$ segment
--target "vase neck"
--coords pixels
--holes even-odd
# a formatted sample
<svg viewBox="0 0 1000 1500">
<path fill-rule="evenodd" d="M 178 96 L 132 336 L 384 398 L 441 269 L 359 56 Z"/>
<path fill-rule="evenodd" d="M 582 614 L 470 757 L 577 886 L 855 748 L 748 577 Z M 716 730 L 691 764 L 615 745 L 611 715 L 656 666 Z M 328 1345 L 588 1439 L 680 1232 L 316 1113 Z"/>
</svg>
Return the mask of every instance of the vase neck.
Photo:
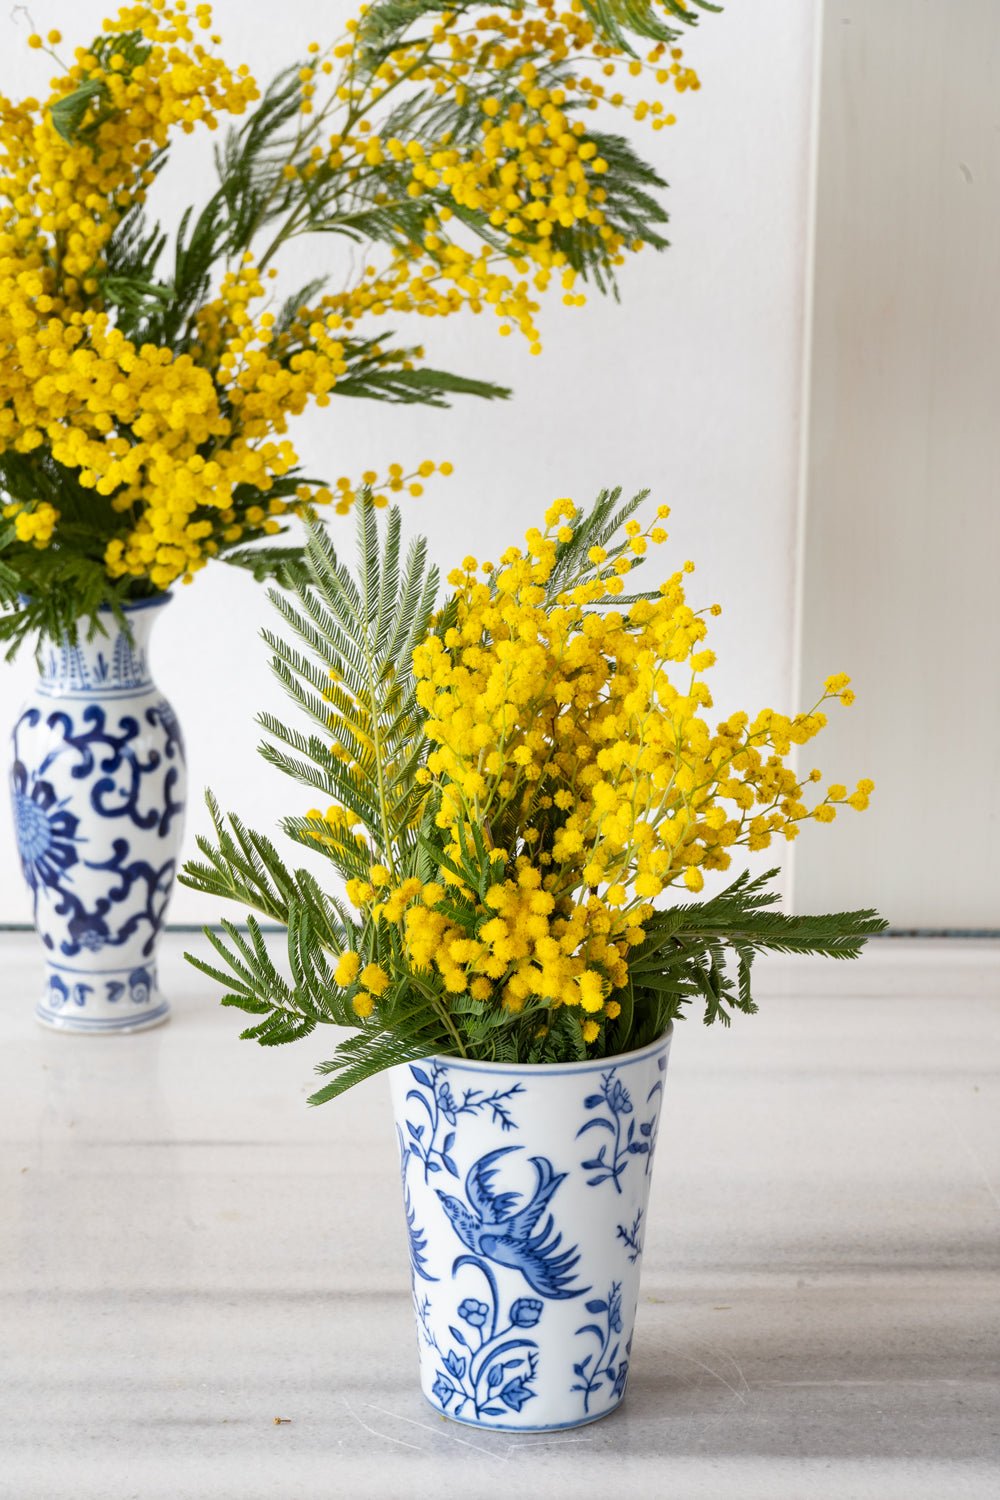
<svg viewBox="0 0 1000 1500">
<path fill-rule="evenodd" d="M 87 640 L 82 625 L 75 645 L 66 640 L 45 642 L 40 653 L 40 686 L 43 691 L 54 696 L 126 695 L 147 690 L 153 686 L 148 663 L 148 644 L 153 625 L 168 597 L 164 595 L 146 604 L 124 608 L 131 634 L 125 631 L 110 612 L 102 611 L 100 617 L 105 631 Z"/>
</svg>

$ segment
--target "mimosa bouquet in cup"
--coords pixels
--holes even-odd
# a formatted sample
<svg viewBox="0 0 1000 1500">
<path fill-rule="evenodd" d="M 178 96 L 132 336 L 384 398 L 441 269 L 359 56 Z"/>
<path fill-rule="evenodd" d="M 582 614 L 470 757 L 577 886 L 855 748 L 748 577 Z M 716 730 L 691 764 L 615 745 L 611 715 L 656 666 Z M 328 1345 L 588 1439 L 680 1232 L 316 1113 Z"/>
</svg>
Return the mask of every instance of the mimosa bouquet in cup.
<svg viewBox="0 0 1000 1500">
<path fill-rule="evenodd" d="M 359 507 L 357 567 L 350 571 L 326 535 L 313 529 L 294 595 L 271 594 L 291 638 L 267 631 L 275 673 L 308 720 L 309 732 L 264 714 L 263 757 L 327 805 L 293 810 L 283 827 L 291 840 L 328 860 L 332 880 L 326 888 L 309 870 L 289 868 L 266 838 L 213 809 L 219 839 L 183 879 L 208 894 L 236 899 L 289 931 L 290 980 L 272 962 L 257 926 L 208 935 L 225 963 L 226 999 L 262 1017 L 247 1034 L 266 1044 L 290 1040 L 325 1022 L 354 1028 L 325 1068 L 332 1078 L 312 1102 L 325 1100 L 378 1069 L 436 1052 L 503 1063 L 558 1064 L 612 1056 L 646 1045 L 696 1000 L 710 1023 L 753 1008 L 750 980 L 754 954 L 771 949 L 850 957 L 882 923 L 870 910 L 812 918 L 777 913 L 768 871 L 707 895 L 706 880 L 726 872 L 737 849 L 760 853 L 868 802 L 873 783 L 823 786 L 819 770 L 799 771 L 791 758 L 824 728 L 827 704 L 853 700 L 847 676 L 832 676 L 807 712 L 737 711 L 711 726 L 709 620 L 720 608 L 694 609 L 686 597 L 687 562 L 651 591 L 635 592 L 635 573 L 666 539 L 664 507 L 646 527 L 636 517 L 644 495 L 622 504 L 614 491 L 584 514 L 569 500 L 555 502 L 541 527 L 494 562 L 467 557 L 450 574 L 445 598 L 419 539 L 402 558 L 400 516 L 393 510 L 380 535 L 372 501 Z"/>
<path fill-rule="evenodd" d="M 635 586 L 643 564 L 667 539 L 664 509 L 643 525 L 640 496 L 623 504 L 615 491 L 584 514 L 566 499 L 494 563 L 466 556 L 448 577 L 445 597 L 420 539 L 403 555 L 398 511 L 380 527 L 372 502 L 359 505 L 357 563 L 348 568 L 325 533 L 314 529 L 292 594 L 272 593 L 284 630 L 265 633 L 276 675 L 304 715 L 302 729 L 265 714 L 263 756 L 303 789 L 283 828 L 294 844 L 326 858 L 330 878 L 288 864 L 268 838 L 211 805 L 217 834 L 182 878 L 197 890 L 250 907 L 245 926 L 206 932 L 219 960 L 192 959 L 254 1023 L 242 1034 L 268 1046 L 297 1039 L 328 1023 L 340 1028 L 315 1104 L 386 1068 L 391 1072 L 424 1395 L 440 1413 L 483 1428 L 529 1432 L 586 1423 L 618 1406 L 628 1379 L 653 1154 L 659 1131 L 672 1023 L 693 1003 L 710 1023 L 752 1010 L 752 960 L 766 950 L 852 957 L 884 923 L 870 910 L 807 918 L 777 912 L 768 873 L 723 880 L 735 850 L 757 853 L 868 802 L 872 783 L 823 786 L 819 771 L 799 772 L 792 757 L 823 729 L 827 704 L 851 702 L 847 676 L 832 676 L 808 712 L 735 712 L 711 726 L 709 618 L 687 600 L 688 562 L 648 590 Z M 271 952 L 260 918 L 287 931 L 285 961 Z"/>
</svg>

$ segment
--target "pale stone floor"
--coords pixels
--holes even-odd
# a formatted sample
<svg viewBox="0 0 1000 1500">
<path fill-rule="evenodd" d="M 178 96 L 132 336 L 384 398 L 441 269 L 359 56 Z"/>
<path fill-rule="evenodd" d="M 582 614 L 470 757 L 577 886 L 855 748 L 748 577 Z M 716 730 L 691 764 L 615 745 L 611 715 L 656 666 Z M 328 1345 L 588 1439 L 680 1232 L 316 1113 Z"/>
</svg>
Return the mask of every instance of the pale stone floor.
<svg viewBox="0 0 1000 1500">
<path fill-rule="evenodd" d="M 161 968 L 176 1011 L 170 1025 L 138 1036 L 77 1038 L 45 1032 L 31 1019 L 39 958 L 31 935 L 0 934 L 0 1493 L 5 1500 L 331 1500 L 342 1496 L 610 1500 L 963 1500 L 1000 1494 L 1000 943 L 880 940 L 857 965 L 778 960 L 760 968 L 761 1013 L 725 1031 L 680 1025 L 671 1056 L 629 1393 L 621 1412 L 592 1427 L 545 1437 L 482 1435 L 439 1419 L 419 1396 L 394 1139 L 382 1080 L 316 1112 L 304 1104 L 329 1037 L 267 1051 L 237 1041 L 240 1013 L 222 1009 L 181 951 L 203 939 L 170 934 Z"/>
</svg>

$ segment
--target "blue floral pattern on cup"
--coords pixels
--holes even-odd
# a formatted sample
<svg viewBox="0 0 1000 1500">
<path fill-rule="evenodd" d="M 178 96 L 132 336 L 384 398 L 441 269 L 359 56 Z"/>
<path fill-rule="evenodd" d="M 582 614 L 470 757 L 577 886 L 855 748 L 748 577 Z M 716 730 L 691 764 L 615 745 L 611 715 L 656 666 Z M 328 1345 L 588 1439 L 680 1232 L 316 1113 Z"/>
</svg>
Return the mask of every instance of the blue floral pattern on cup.
<svg viewBox="0 0 1000 1500">
<path fill-rule="evenodd" d="M 613 1282 L 606 1298 L 589 1300 L 585 1305 L 587 1313 L 601 1318 L 601 1323 L 591 1322 L 579 1327 L 577 1334 L 597 1339 L 598 1350 L 586 1355 L 572 1367 L 578 1379 L 570 1388 L 583 1393 L 583 1413 L 589 1414 L 591 1397 L 606 1384 L 619 1400 L 624 1393 L 628 1372 L 628 1353 L 632 1344 L 630 1339 L 625 1357 L 619 1358 L 623 1328 L 622 1315 L 622 1286 L 620 1282 Z"/>
<path fill-rule="evenodd" d="M 643 1244 L 640 1237 L 643 1214 L 643 1209 L 638 1209 L 630 1228 L 618 1223 L 616 1230 L 616 1235 L 625 1245 L 628 1255 L 629 1262 L 633 1264 L 642 1256 Z"/>
<path fill-rule="evenodd" d="M 425 1182 L 433 1172 L 444 1169 L 456 1177 L 460 1174 L 450 1153 L 455 1143 L 459 1118 L 487 1111 L 494 1122 L 505 1132 L 516 1128 L 509 1102 L 524 1089 L 519 1083 L 505 1090 L 496 1090 L 487 1096 L 480 1089 L 463 1090 L 460 1103 L 454 1095 L 446 1066 L 433 1059 L 425 1068 L 410 1064 L 409 1070 L 414 1082 L 406 1097 L 422 1106 L 421 1119 L 405 1121 L 409 1139 L 408 1152 L 423 1163 Z"/>
<path fill-rule="evenodd" d="M 439 1057 L 402 1065 L 392 1073 L 403 1181 L 404 1209 L 425 1396 L 440 1412 L 461 1422 L 502 1431 L 546 1431 L 593 1420 L 618 1406 L 628 1379 L 649 1184 L 647 1168 L 656 1136 L 669 1036 L 639 1052 L 601 1065 L 514 1068 Z M 592 1131 L 607 1134 L 597 1154 L 582 1161 L 578 1141 Z M 594 1191 L 611 1181 L 615 1193 Z"/>
<path fill-rule="evenodd" d="M 407 1180 L 406 1168 L 409 1157 L 402 1132 L 397 1125 L 397 1133 L 401 1164 L 401 1174 L 411 1271 L 411 1282 L 416 1300 L 416 1283 L 418 1279 L 433 1281 L 438 1280 L 428 1271 L 426 1261 L 427 1236 L 417 1223 L 416 1214 Z"/>
<path fill-rule="evenodd" d="M 486 1263 L 474 1257 L 462 1256 L 454 1263 L 456 1272 L 465 1265 L 474 1266 L 486 1279 L 488 1302 L 465 1296 L 457 1308 L 457 1323 L 449 1327 L 451 1346 L 444 1353 L 435 1342 L 434 1347 L 442 1359 L 431 1391 L 444 1412 L 460 1417 L 470 1411 L 477 1417 L 497 1417 L 519 1412 L 537 1394 L 533 1387 L 539 1362 L 537 1341 L 525 1336 L 525 1330 L 534 1328 L 542 1316 L 543 1304 L 539 1299 L 519 1297 L 510 1305 L 505 1320 L 500 1317 L 500 1296 L 495 1280 Z"/>
<path fill-rule="evenodd" d="M 600 1111 L 582 1125 L 577 1133 L 577 1138 L 594 1129 L 605 1129 L 614 1136 L 613 1143 L 602 1142 L 596 1156 L 581 1162 L 581 1167 L 595 1174 L 587 1179 L 590 1186 L 598 1186 L 610 1180 L 618 1193 L 622 1193 L 621 1178 L 632 1158 L 643 1156 L 649 1159 L 654 1138 L 656 1114 L 640 1124 L 634 1117 L 634 1108 L 630 1092 L 617 1077 L 617 1069 L 613 1067 L 602 1075 L 600 1092 L 588 1095 L 583 1104 L 587 1110 Z"/>
</svg>

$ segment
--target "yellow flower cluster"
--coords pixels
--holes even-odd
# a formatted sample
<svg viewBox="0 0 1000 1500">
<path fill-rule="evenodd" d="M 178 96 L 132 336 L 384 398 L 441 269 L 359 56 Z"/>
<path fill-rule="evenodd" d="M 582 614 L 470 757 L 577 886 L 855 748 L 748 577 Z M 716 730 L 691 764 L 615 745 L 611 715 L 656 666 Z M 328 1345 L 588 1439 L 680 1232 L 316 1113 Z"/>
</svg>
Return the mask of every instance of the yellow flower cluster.
<svg viewBox="0 0 1000 1500">
<path fill-rule="evenodd" d="M 407 493 L 417 499 L 424 493 L 423 481 L 437 473 L 446 478 L 453 473 L 453 466 L 449 461 L 437 464 L 430 460 L 425 460 L 413 471 L 407 474 L 401 464 L 390 464 L 382 477 L 374 470 L 363 471 L 359 484 L 344 475 L 337 479 L 333 493 L 334 507 L 337 514 L 346 514 L 352 507 L 364 489 L 371 492 L 373 505 L 382 510 L 389 505 L 393 494 Z"/>
<path fill-rule="evenodd" d="M 12 502 L 3 506 L 0 512 L 5 519 L 14 518 L 15 533 L 19 542 L 30 543 L 40 549 L 46 547 L 51 540 L 59 515 L 58 510 L 48 502 L 40 501 L 30 505 L 19 502 Z"/>
<path fill-rule="evenodd" d="M 416 692 L 430 749 L 418 777 L 440 833 L 442 860 L 435 879 L 402 878 L 385 865 L 374 863 L 356 818 L 341 807 L 309 813 L 310 834 L 350 867 L 368 872 L 347 882 L 347 896 L 369 923 L 397 930 L 388 947 L 401 954 L 410 982 L 506 1011 L 575 1009 L 588 1045 L 621 1010 L 631 950 L 644 943 L 654 901 L 673 885 L 700 892 L 706 871 L 725 871 L 735 847 L 764 850 L 776 835 L 792 840 L 804 821 L 830 822 L 841 805 L 865 809 L 874 783 L 831 784 L 823 797 L 807 797 L 821 772 L 799 775 L 789 758 L 823 728 L 828 700 L 854 701 L 846 674 L 831 675 L 815 708 L 800 715 L 735 713 L 711 729 L 704 716 L 713 703 L 704 678 L 715 658 L 704 645 L 709 611 L 692 610 L 683 584 L 691 563 L 666 578 L 655 595 L 615 608 L 629 572 L 666 537 L 664 506 L 645 530 L 633 519 L 605 546 L 591 545 L 582 571 L 568 577 L 560 562 L 582 519 L 571 501 L 558 500 L 546 514 L 545 528 L 528 531 L 525 549 L 510 548 L 496 567 L 469 557 L 450 577 L 457 604 L 413 651 Z M 360 1016 L 373 1015 L 380 992 L 349 961 L 338 968 L 337 983 L 360 986 Z M 477 840 L 487 866 L 469 866 Z"/>
<path fill-rule="evenodd" d="M 623 70 L 681 91 L 701 87 L 694 71 L 681 63 L 682 50 L 657 43 L 642 62 L 605 42 L 577 0 L 565 11 L 552 0 L 500 13 L 441 12 L 427 36 L 398 47 L 376 70 L 372 86 L 341 86 L 339 97 L 362 116 L 401 81 L 430 87 L 436 95 L 463 107 L 489 77 L 511 74 L 511 95 L 479 97 L 480 130 L 456 134 L 449 128 L 433 141 L 379 135 L 368 118 L 361 117 L 351 131 L 332 134 L 302 170 L 303 177 L 346 167 L 359 177 L 388 163 L 399 167 L 408 197 L 429 204 L 421 241 L 396 247 L 388 267 L 368 266 L 358 285 L 324 302 L 349 328 L 363 315 L 406 312 L 442 317 L 461 309 L 494 311 L 503 336 L 521 330 L 534 354 L 541 353 L 537 299 L 558 276 L 566 305 L 582 306 L 586 300 L 560 237 L 567 230 L 585 231 L 607 266 L 618 266 L 643 243 L 610 227 L 605 213 L 607 164 L 575 111 L 582 100 L 587 109 L 629 107 L 637 120 L 650 119 L 655 130 L 676 122 L 658 99 L 633 102 L 601 81 Z M 473 251 L 450 231 L 468 211 L 483 215 L 505 242 L 502 247 L 484 243 Z M 332 48 L 332 58 L 349 59 L 357 43 L 347 42 Z M 545 84 L 553 66 L 570 63 L 554 88 Z"/>
<path fill-rule="evenodd" d="M 354 856 L 359 849 L 367 851 L 367 838 L 363 831 L 357 831 L 359 819 L 345 808 L 334 805 L 324 814 L 320 809 L 311 809 L 306 815 L 307 822 L 311 825 L 308 831 L 309 837 L 332 851 L 335 856 Z"/>
<path fill-rule="evenodd" d="M 372 1015 L 377 998 L 383 994 L 389 985 L 389 977 L 379 964 L 370 963 L 362 967 L 361 956 L 352 949 L 342 953 L 338 959 L 334 975 L 335 982 L 342 987 L 348 988 L 355 987 L 352 1003 L 355 1014 L 360 1018 L 364 1019 Z"/>
<path fill-rule="evenodd" d="M 176 124 L 189 133 L 199 123 L 215 129 L 220 114 L 240 114 L 259 94 L 245 67 L 233 72 L 197 38 L 211 23 L 210 6 L 198 5 L 190 17 L 185 5 L 147 0 L 121 9 L 116 18 L 105 22 L 106 44 L 97 49 L 76 48 L 74 65 L 54 81 L 52 94 L 41 108 L 34 99 L 17 104 L 0 97 L 0 192 L 16 214 L 0 235 L 0 250 L 39 273 L 36 295 L 55 302 L 38 310 L 58 315 L 81 306 L 81 295 L 97 291 L 95 273 L 114 227 L 133 202 L 142 201 L 153 178 L 152 161 Z M 86 150 L 60 135 L 52 110 L 83 86 L 90 91 Z M 53 31 L 48 40 L 55 46 L 62 37 Z"/>
<path fill-rule="evenodd" d="M 458 589 L 458 622 L 443 635 L 432 635 L 415 653 L 419 702 L 428 715 L 426 731 L 434 746 L 427 765 L 441 791 L 440 825 L 482 823 L 539 845 L 538 863 L 551 872 L 551 888 L 557 895 L 580 886 L 601 889 L 612 907 L 655 898 L 678 879 L 695 892 L 703 887 L 703 870 L 726 870 L 733 846 L 766 849 L 776 833 L 792 839 L 805 819 L 829 820 L 845 797 L 835 786 L 821 804 L 806 807 L 803 783 L 784 757 L 816 736 L 827 720 L 820 707 L 831 696 L 850 702 L 846 678 L 832 678 L 812 711 L 790 717 L 766 708 L 753 718 L 738 712 L 711 729 L 702 715 L 713 703 L 704 677 L 716 658 L 704 645 L 706 618 L 687 604 L 683 580 L 690 564 L 663 581 L 657 599 L 638 599 L 625 612 L 604 606 L 623 590 L 623 574 L 667 533 L 657 525 L 644 534 L 636 520 L 627 523 L 627 549 L 611 561 L 601 548 L 590 549 L 595 576 L 548 601 L 546 588 L 557 559 L 559 539 L 571 537 L 575 508 L 561 500 L 548 512 L 546 530 L 529 532 L 525 552 L 513 548 L 479 578 L 472 558 L 452 579 Z"/>
<path fill-rule="evenodd" d="M 94 300 L 105 247 L 126 211 L 144 200 L 157 150 L 165 146 L 172 128 L 215 127 L 220 113 L 241 114 L 259 93 L 245 68 L 233 72 L 197 38 L 210 24 L 210 8 L 146 0 L 105 23 L 105 40 L 92 50 L 77 48 L 75 64 L 56 80 L 45 103 L 0 101 L 0 200 L 7 209 L 0 223 L 0 449 L 28 455 L 43 447 L 87 489 L 93 489 L 135 524 L 107 549 L 109 575 L 136 574 L 161 589 L 204 563 L 214 523 L 192 517 L 201 506 L 224 510 L 234 484 L 256 482 L 291 462 L 290 456 L 230 440 L 234 429 L 211 374 L 191 357 L 151 343 L 137 347 L 115 327 L 113 315 Z M 66 140 L 57 128 L 60 104 L 84 88 L 80 138 Z M 51 541 L 56 514 L 35 509 L 30 520 L 36 545 Z M 26 514 L 17 520 L 19 538 L 30 523 Z"/>
<path fill-rule="evenodd" d="M 520 68 L 536 79 L 535 60 L 542 55 L 551 64 L 572 64 L 564 85 L 567 92 L 580 94 L 589 110 L 604 102 L 617 109 L 628 108 L 639 122 L 648 119 L 656 129 L 675 123 L 660 99 L 633 99 L 603 80 L 646 77 L 648 81 L 681 92 L 701 88 L 696 72 L 683 62 L 683 50 L 658 41 L 643 58 L 615 46 L 602 36 L 579 0 L 572 0 L 568 7 L 555 0 L 542 0 L 536 5 L 523 4 L 508 11 L 488 11 L 470 23 L 469 15 L 442 13 L 433 29 L 431 52 L 425 53 L 418 46 L 400 47 L 379 69 L 378 76 L 387 88 L 403 77 L 431 83 L 436 93 L 443 96 L 456 91 L 460 103 L 475 76 Z"/>
<path fill-rule="evenodd" d="M 96 483 L 100 492 L 113 494 L 112 507 L 138 517 L 126 536 L 111 541 L 106 556 L 110 576 L 147 576 L 161 589 L 180 576 L 188 578 L 218 551 L 219 540 L 232 543 L 246 536 L 277 533 L 281 515 L 304 512 L 333 498 L 329 490 L 301 485 L 293 502 L 280 498 L 239 508 L 235 499 L 240 486 L 265 493 L 298 464 L 298 455 L 287 435 L 290 421 L 312 402 L 325 407 L 339 375 L 346 369 L 343 346 L 321 322 L 311 327 L 311 345 L 284 359 L 284 337 L 274 333 L 275 316 L 266 310 L 254 318 L 249 306 L 265 296 L 265 284 L 248 252 L 239 267 L 224 275 L 219 297 L 200 310 L 197 319 L 198 342 L 192 354 L 171 357 L 169 351 L 140 349 L 139 354 L 159 358 L 165 371 L 137 419 L 129 412 L 131 430 L 139 440 L 106 465 Z M 80 483 L 90 483 L 101 456 L 90 448 Z M 214 376 L 195 361 L 199 358 L 211 366 Z"/>
<path fill-rule="evenodd" d="M 468 912 L 466 926 L 454 919 L 456 894 L 471 902 L 471 892 L 452 878 L 448 884 L 409 878 L 394 886 L 386 866 L 372 865 L 368 879 L 347 882 L 348 898 L 376 923 L 385 923 L 401 929 L 402 951 L 410 972 L 438 976 L 447 996 L 466 994 L 480 1003 L 496 1000 L 511 1014 L 519 1014 L 530 1001 L 548 1008 L 578 1007 L 582 1014 L 584 1040 L 591 1043 L 599 1033 L 599 1020 L 618 1017 L 621 1003 L 610 997 L 627 982 L 626 953 L 646 936 L 639 922 L 653 910 L 646 905 L 632 912 L 627 921 L 593 893 L 576 901 L 552 896 L 541 874 L 524 855 L 515 860 L 512 876 L 505 877 L 506 856 L 495 850 L 496 880 Z M 339 959 L 334 976 L 336 984 L 355 989 L 351 1001 L 358 1016 L 369 1017 L 390 981 L 372 983 L 370 967 L 359 975 L 360 959 L 349 952 Z M 332 832 L 322 840 L 342 849 L 350 839 L 363 846 L 363 837 L 351 834 L 343 809 L 331 808 L 326 816 Z M 308 815 L 312 821 L 321 817 L 316 810 Z"/>
<path fill-rule="evenodd" d="M 441 911 L 428 905 L 442 888 L 432 884 L 423 888 L 420 904 L 408 906 L 404 919 L 405 951 L 416 969 L 437 969 L 449 994 L 469 992 L 474 1000 L 500 999 L 505 1009 L 517 1014 L 532 999 L 548 1007 L 577 1006 L 587 1015 L 618 1016 L 621 1007 L 607 995 L 627 982 L 626 951 L 644 936 L 636 921 L 623 931 L 605 902 L 593 895 L 576 903 L 566 898 L 559 900 L 544 886 L 541 872 L 523 855 L 516 862 L 516 878 L 497 880 L 487 892 L 476 935 L 472 939 Z"/>
</svg>

